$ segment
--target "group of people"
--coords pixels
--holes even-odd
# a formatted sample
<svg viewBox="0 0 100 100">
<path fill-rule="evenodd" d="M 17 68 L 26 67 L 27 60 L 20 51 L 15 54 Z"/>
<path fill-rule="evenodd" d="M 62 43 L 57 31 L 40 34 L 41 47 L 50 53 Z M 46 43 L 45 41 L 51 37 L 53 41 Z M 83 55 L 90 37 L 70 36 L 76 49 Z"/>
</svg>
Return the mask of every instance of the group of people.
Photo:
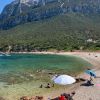
<svg viewBox="0 0 100 100">
<path fill-rule="evenodd" d="M 60 95 L 59 100 L 73 100 L 73 96 L 75 95 L 75 91 L 74 91 L 70 94 L 66 94 L 68 93 L 61 94 L 61 97 Z"/>
<path fill-rule="evenodd" d="M 59 96 L 59 97 L 52 99 L 47 99 L 50 100 L 73 100 L 73 96 L 75 95 L 75 91 L 71 92 L 73 93 L 64 93 Z"/>
<path fill-rule="evenodd" d="M 60 96 L 53 99 L 48 98 L 48 100 L 73 100 L 73 97 L 75 95 L 75 91 L 72 92 L 71 93 L 64 93 L 59 96 Z M 95 73 L 92 72 L 92 70 L 88 69 L 86 73 L 88 73 L 90 75 L 90 79 L 89 80 L 88 79 L 87 82 L 80 85 L 84 85 L 84 86 L 91 86 L 91 85 L 95 85 L 92 82 L 93 81 L 93 77 L 96 78 L 96 76 Z M 20 100 L 43 100 L 43 96 L 36 96 L 35 98 L 34 97 L 29 98 L 29 97 L 26 96 L 21 97 Z M 41 83 L 40 88 L 46 87 L 45 88 L 51 88 L 51 87 L 54 87 L 54 84 L 47 83 L 47 85 L 46 86 L 43 86 Z M 86 81 L 86 80 L 85 80 Z"/>
<path fill-rule="evenodd" d="M 49 88 L 54 87 L 54 84 L 51 85 L 50 83 L 47 83 L 47 87 L 46 85 L 45 88 Z M 43 85 L 41 83 L 40 88 L 43 88 Z"/>
</svg>

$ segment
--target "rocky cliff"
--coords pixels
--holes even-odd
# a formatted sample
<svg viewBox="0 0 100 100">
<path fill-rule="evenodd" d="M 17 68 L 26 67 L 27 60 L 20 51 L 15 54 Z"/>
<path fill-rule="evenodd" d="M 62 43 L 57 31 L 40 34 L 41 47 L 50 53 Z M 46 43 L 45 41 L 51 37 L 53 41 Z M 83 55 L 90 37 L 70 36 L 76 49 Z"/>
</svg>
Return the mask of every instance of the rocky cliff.
<svg viewBox="0 0 100 100">
<path fill-rule="evenodd" d="M 35 21 L 44 20 L 51 17 L 66 13 L 80 13 L 86 15 L 96 14 L 100 14 L 100 0 L 16 0 L 14 1 L 5 7 L 0 16 L 0 29 L 8 29 L 17 25 L 29 22 Z"/>
</svg>

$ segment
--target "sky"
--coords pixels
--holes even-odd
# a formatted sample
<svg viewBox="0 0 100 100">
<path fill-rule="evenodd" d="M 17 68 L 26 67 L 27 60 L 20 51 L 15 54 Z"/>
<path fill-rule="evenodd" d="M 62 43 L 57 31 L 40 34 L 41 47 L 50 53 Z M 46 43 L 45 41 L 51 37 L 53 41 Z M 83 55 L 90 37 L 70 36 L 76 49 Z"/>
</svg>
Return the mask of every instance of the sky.
<svg viewBox="0 0 100 100">
<path fill-rule="evenodd" d="M 4 7 L 11 2 L 15 0 L 0 0 L 0 13 L 1 13 Z"/>
</svg>

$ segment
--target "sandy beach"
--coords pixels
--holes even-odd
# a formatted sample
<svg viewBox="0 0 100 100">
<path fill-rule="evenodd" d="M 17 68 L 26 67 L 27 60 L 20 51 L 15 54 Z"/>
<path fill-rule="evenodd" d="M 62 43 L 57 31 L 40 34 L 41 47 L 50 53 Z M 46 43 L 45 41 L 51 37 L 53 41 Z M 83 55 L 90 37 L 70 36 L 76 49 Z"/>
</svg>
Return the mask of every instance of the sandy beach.
<svg viewBox="0 0 100 100">
<path fill-rule="evenodd" d="M 74 97 L 72 98 L 75 100 L 100 100 L 100 77 L 99 79 L 100 75 L 100 52 L 18 52 L 21 53 L 37 54 L 50 54 L 65 55 L 69 55 L 78 57 L 82 58 L 87 61 L 93 65 L 92 69 L 97 73 L 95 74 L 99 77 L 94 79 L 93 80 L 94 86 L 87 87 L 85 86 L 80 86 L 82 83 L 73 84 L 65 87 L 63 86 L 62 86 L 59 88 L 50 89 L 46 90 L 48 89 L 44 89 L 42 90 L 41 88 L 41 91 L 39 90 L 35 91 L 36 93 L 37 91 L 36 95 L 34 95 L 35 93 L 34 94 L 34 90 L 36 90 L 33 86 L 32 84 L 34 83 L 25 84 L 24 86 L 22 84 L 22 87 L 28 87 L 29 87 L 29 89 L 28 91 L 27 89 L 27 91 L 23 88 L 20 90 L 19 86 L 16 85 L 11 87 L 11 88 L 9 88 L 8 86 L 7 91 L 9 91 L 9 95 L 11 95 L 11 97 L 8 98 L 8 100 L 13 100 L 11 99 L 12 97 L 13 92 L 14 93 L 18 95 L 13 97 L 17 99 L 14 100 L 18 100 L 18 98 L 26 94 L 28 95 L 26 96 L 32 96 L 41 95 L 44 97 L 44 100 L 48 100 L 48 98 L 54 98 L 60 96 L 60 94 L 65 93 L 72 93 L 70 92 L 75 91 L 76 93 Z M 80 78 L 78 77 L 84 78 L 85 74 L 86 73 L 82 73 L 76 77 Z M 22 91 L 21 93 L 23 94 L 19 94 L 19 92 L 17 91 Z M 40 91 L 41 93 L 43 90 L 43 92 L 44 93 L 40 94 Z M 12 89 L 13 91 L 8 90 L 11 89 L 12 87 Z M 15 53 L 19 53 L 17 52 L 12 52 Z M 27 93 L 32 93 L 30 94 Z M 30 88 L 31 88 L 31 91 L 30 89 Z M 29 86 L 32 86 L 30 87 Z M 3 92 L 3 89 L 2 90 Z"/>
<path fill-rule="evenodd" d="M 94 79 L 93 78 L 93 82 L 94 86 L 87 87 L 85 86 L 80 86 L 82 83 L 75 84 L 72 86 L 66 89 L 62 89 L 54 91 L 53 92 L 46 95 L 45 93 L 45 100 L 47 100 L 47 97 L 49 97 L 53 98 L 59 96 L 60 96 L 61 93 L 72 93 L 70 92 L 75 91 L 76 93 L 74 97 L 72 98 L 75 100 L 100 100 L 100 53 L 98 52 L 65 52 L 63 53 L 58 53 L 56 54 L 65 55 L 70 55 L 77 56 L 83 58 L 83 59 L 88 61 L 89 62 L 93 65 L 93 70 L 97 73 L 95 74 L 99 77 Z M 77 77 L 81 77 L 84 78 L 84 73 L 81 73 L 83 74 L 77 76 Z"/>
</svg>

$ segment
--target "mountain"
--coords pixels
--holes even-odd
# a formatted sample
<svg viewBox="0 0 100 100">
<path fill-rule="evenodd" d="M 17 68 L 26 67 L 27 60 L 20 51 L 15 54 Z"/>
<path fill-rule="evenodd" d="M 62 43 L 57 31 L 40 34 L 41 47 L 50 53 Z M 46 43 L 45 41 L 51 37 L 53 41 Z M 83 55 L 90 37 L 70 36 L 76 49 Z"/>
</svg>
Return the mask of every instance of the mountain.
<svg viewBox="0 0 100 100">
<path fill-rule="evenodd" d="M 16 0 L 14 1 L 10 4 L 6 6 L 1 14 L 1 19 L 6 19 L 10 17 L 20 15 L 22 13 L 26 13 L 35 8 L 45 5 L 45 4 L 44 0 Z M 48 2 L 49 2 L 53 0 L 48 0 Z"/>
<path fill-rule="evenodd" d="M 19 0 L 21 1 L 17 0 L 6 6 L 0 16 L 0 44 L 0 51 L 5 51 L 7 50 L 9 45 L 13 46 L 12 47 L 12 51 L 26 51 L 39 50 L 37 51 L 45 50 L 49 50 L 53 49 L 60 50 L 71 50 L 75 49 L 79 50 L 81 49 L 85 50 L 87 49 L 96 50 L 100 50 L 100 27 L 99 29 L 100 23 L 100 0 L 46 0 L 42 1 L 38 0 L 39 1 L 31 0 Z"/>
<path fill-rule="evenodd" d="M 42 20 L 55 16 L 65 13 L 73 13 L 71 12 L 77 13 L 81 13 L 86 15 L 93 14 L 100 14 L 100 0 L 16 0 L 14 1 L 10 4 L 6 6 L 0 16 L 0 29 L 8 29 L 17 25 L 29 22 Z"/>
<path fill-rule="evenodd" d="M 100 27 L 99 29 L 100 23 L 96 23 L 98 22 L 98 17 L 94 16 L 96 17 L 96 21 L 94 21 L 91 19 L 83 15 L 72 13 L 74 14 L 65 14 L 53 17 L 49 19 L 39 21 L 35 22 L 31 22 L 21 25 L 19 25 L 15 27 L 8 30 L 1 30 L 0 33 L 0 49 L 1 51 L 5 51 L 7 50 L 9 45 L 12 46 L 12 51 L 37 51 L 48 50 L 52 49 L 61 50 L 78 50 L 82 49 L 86 50 L 87 49 L 96 50 L 100 49 Z"/>
</svg>

